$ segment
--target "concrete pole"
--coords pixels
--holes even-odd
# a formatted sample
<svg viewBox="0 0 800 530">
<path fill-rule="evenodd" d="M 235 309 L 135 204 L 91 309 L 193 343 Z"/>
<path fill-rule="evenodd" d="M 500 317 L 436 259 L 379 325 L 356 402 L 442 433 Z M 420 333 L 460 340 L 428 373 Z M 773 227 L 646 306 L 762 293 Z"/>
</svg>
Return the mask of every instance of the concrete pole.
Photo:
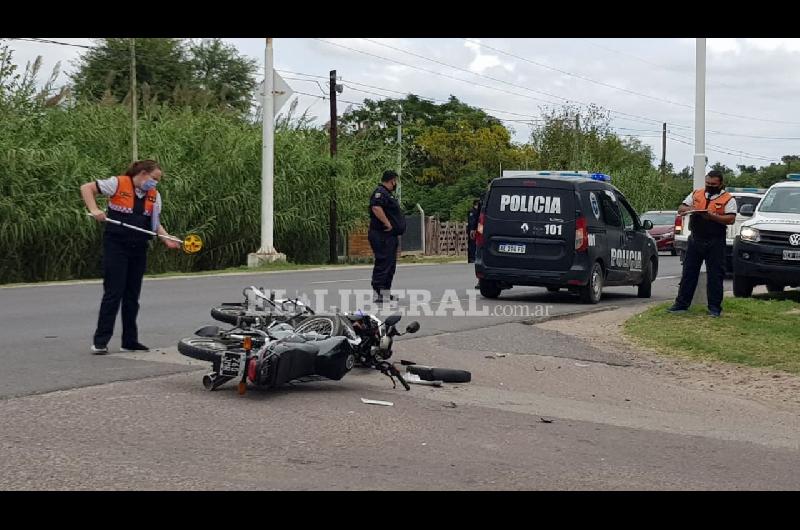
<svg viewBox="0 0 800 530">
<path fill-rule="evenodd" d="M 706 80 L 706 38 L 697 38 L 696 43 L 696 94 L 695 117 L 695 147 L 693 181 L 693 189 L 703 188 L 705 184 L 706 165 L 705 146 L 705 102 Z M 702 264 L 696 289 L 693 299 L 693 304 L 707 306 L 707 276 L 705 263 Z"/>
<path fill-rule="evenodd" d="M 266 38 L 263 100 L 262 111 L 262 154 L 261 219 L 261 246 L 257 253 L 248 254 L 248 267 L 256 267 L 265 262 L 285 261 L 285 255 L 276 252 L 273 242 L 273 189 L 274 167 L 274 88 L 273 47 L 272 38 Z"/>
</svg>

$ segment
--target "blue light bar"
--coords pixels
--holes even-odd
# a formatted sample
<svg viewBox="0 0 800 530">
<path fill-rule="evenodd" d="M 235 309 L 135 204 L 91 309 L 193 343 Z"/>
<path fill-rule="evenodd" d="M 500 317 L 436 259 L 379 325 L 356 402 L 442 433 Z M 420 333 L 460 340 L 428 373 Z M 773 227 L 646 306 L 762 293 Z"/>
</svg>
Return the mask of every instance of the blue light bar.
<svg viewBox="0 0 800 530">
<path fill-rule="evenodd" d="M 600 173 L 592 173 L 590 177 L 591 179 L 596 180 L 607 182 L 611 182 L 611 176 Z"/>
<path fill-rule="evenodd" d="M 786 178 L 789 180 L 794 181 L 800 181 L 800 173 L 790 173 L 792 174 L 787 174 Z"/>
</svg>

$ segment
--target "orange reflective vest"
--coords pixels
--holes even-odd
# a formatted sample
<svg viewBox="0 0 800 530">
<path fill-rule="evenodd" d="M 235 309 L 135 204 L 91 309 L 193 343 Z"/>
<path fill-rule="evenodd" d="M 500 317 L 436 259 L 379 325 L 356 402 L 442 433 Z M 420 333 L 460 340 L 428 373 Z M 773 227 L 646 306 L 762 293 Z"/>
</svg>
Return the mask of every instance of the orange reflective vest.
<svg viewBox="0 0 800 530">
<path fill-rule="evenodd" d="M 118 176 L 118 184 L 116 192 L 109 199 L 108 208 L 117 212 L 128 214 L 133 214 L 135 202 L 136 198 L 132 178 L 126 175 Z M 144 209 L 143 214 L 148 217 L 152 216 L 153 209 L 156 201 L 157 193 L 156 189 L 151 189 L 145 194 Z"/>
<path fill-rule="evenodd" d="M 716 214 L 724 215 L 726 205 L 733 196 L 725 190 L 720 195 L 714 199 L 706 199 L 706 192 L 704 188 L 693 191 L 693 209 L 705 209 Z"/>
<path fill-rule="evenodd" d="M 710 239 L 725 238 L 727 229 L 725 225 L 711 220 L 701 218 L 697 215 L 691 215 L 690 224 L 691 233 L 693 238 L 706 240 Z M 724 191 L 717 197 L 713 199 L 706 199 L 706 190 L 702 188 L 694 191 L 692 195 L 693 199 L 692 209 L 707 210 L 719 215 L 724 215 L 726 206 L 732 197 L 730 193 Z"/>
</svg>

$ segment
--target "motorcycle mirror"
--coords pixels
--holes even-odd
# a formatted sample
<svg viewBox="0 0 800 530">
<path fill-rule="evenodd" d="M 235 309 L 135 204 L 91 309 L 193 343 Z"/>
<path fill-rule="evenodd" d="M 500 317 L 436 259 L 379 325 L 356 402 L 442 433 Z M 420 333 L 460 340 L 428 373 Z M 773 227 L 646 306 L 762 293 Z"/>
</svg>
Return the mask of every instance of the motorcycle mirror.
<svg viewBox="0 0 800 530">
<path fill-rule="evenodd" d="M 408 333 L 415 333 L 420 329 L 420 325 L 417 321 L 413 321 L 407 326 L 406 331 Z"/>
<path fill-rule="evenodd" d="M 212 325 L 208 325 L 210 326 L 205 326 L 195 331 L 195 335 L 203 337 L 215 337 L 219 334 L 220 330 L 219 326 Z"/>
<path fill-rule="evenodd" d="M 384 323 L 388 328 L 397 324 L 401 318 L 401 314 L 394 314 L 387 317 L 387 318 Z"/>
</svg>

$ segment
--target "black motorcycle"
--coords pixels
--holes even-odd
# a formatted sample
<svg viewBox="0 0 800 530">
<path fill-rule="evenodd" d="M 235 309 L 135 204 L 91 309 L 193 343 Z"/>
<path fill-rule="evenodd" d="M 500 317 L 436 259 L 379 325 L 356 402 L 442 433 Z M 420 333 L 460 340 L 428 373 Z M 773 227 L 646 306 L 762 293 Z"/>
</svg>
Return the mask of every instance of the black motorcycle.
<svg viewBox="0 0 800 530">
<path fill-rule="evenodd" d="M 388 361 L 394 336 L 401 335 L 395 327 L 401 316 L 392 315 L 383 323 L 371 315 L 361 314 L 346 318 L 353 324 L 345 325 L 341 315 L 321 315 L 308 318 L 295 328 L 286 323 L 272 322 L 264 329 L 257 319 L 251 325 L 223 331 L 217 326 L 207 326 L 197 331 L 195 337 L 180 339 L 177 350 L 183 355 L 212 363 L 213 371 L 202 379 L 207 390 L 213 390 L 233 379 L 239 379 L 239 393 L 245 393 L 248 382 L 258 387 L 271 388 L 292 381 L 316 376 L 338 381 L 355 366 L 356 361 L 365 366 L 379 370 L 391 379 L 395 388 L 395 376 L 408 391 L 410 387 L 396 367 Z M 407 328 L 406 333 L 415 333 L 419 328 L 418 322 L 412 322 Z"/>
</svg>

